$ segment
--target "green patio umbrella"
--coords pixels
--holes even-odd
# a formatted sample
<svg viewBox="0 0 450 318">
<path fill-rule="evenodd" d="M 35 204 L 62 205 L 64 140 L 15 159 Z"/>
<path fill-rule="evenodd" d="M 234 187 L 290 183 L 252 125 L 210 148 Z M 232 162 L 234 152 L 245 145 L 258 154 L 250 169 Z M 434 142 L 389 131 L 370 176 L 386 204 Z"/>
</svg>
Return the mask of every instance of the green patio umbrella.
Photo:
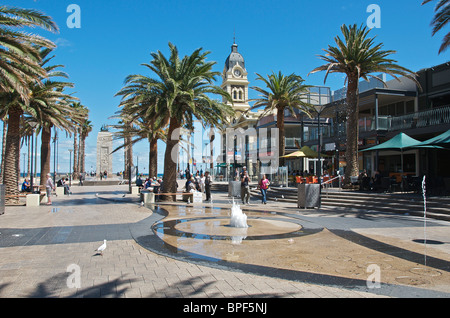
<svg viewBox="0 0 450 318">
<path fill-rule="evenodd" d="M 367 149 L 361 150 L 360 152 L 370 151 L 383 150 L 392 150 L 401 152 L 401 169 L 403 173 L 403 151 L 415 148 L 421 142 L 403 133 L 399 133 L 399 134 L 395 136 L 389 140 L 383 143 Z"/>
<path fill-rule="evenodd" d="M 421 148 L 426 147 L 443 148 L 450 149 L 450 130 L 449 130 L 435 137 L 420 143 L 416 146 Z"/>
<path fill-rule="evenodd" d="M 381 144 L 372 147 L 367 149 L 361 150 L 360 152 L 380 150 L 396 150 L 401 151 L 413 148 L 419 144 L 421 143 L 421 142 L 403 133 L 399 133 L 399 134 L 395 136 L 389 140 Z"/>
</svg>

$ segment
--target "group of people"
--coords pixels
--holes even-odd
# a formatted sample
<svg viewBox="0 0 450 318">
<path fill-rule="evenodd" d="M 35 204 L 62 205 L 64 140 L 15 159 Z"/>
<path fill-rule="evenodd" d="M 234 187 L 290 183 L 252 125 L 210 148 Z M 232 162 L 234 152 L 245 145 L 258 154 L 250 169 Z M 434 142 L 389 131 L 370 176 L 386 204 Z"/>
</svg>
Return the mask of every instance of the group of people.
<svg viewBox="0 0 450 318">
<path fill-rule="evenodd" d="M 105 170 L 104 172 L 100 172 L 100 180 L 105 179 L 106 181 L 108 173 L 106 170 Z"/>
<path fill-rule="evenodd" d="M 158 193 L 160 188 L 161 188 L 163 182 L 161 178 L 159 178 L 159 179 L 155 177 L 153 178 L 148 178 L 148 177 L 144 180 L 142 180 L 141 176 L 138 176 L 136 180 L 136 186 L 137 186 L 144 189 L 148 189 L 151 187 L 153 187 L 153 191 L 154 193 Z"/>
<path fill-rule="evenodd" d="M 250 202 L 250 184 L 251 180 L 249 176 L 248 172 L 245 166 L 244 166 L 242 171 L 241 171 L 239 175 L 239 179 L 241 183 L 241 196 L 242 204 L 249 204 Z M 267 178 L 268 177 L 264 174 L 258 183 L 258 187 L 261 192 L 262 198 L 262 202 L 263 204 L 267 204 L 267 192 L 269 188 L 270 182 Z"/>
<path fill-rule="evenodd" d="M 185 191 L 190 193 L 197 192 L 205 193 L 206 197 L 205 201 L 207 202 L 211 201 L 211 186 L 213 182 L 211 177 L 209 171 L 206 171 L 204 174 L 202 173 L 197 172 L 195 176 L 189 176 L 189 177 L 186 182 L 185 187 Z"/>
<path fill-rule="evenodd" d="M 52 191 L 55 191 L 55 186 L 53 180 L 53 179 L 50 173 L 49 172 L 46 176 L 46 180 L 45 185 L 47 197 L 48 200 L 47 205 L 51 205 L 52 203 L 51 199 L 52 195 Z M 65 189 L 64 193 L 67 194 L 71 194 L 69 186 L 67 183 L 68 179 L 66 178 L 67 179 L 62 178 L 57 182 L 57 186 L 60 187 L 64 187 Z M 24 192 L 32 192 L 30 183 L 27 178 L 25 178 L 23 184 L 22 182 L 22 187 L 21 191 Z"/>
<path fill-rule="evenodd" d="M 376 191 L 380 190 L 382 185 L 381 186 L 382 180 L 382 176 L 379 170 L 377 170 L 372 178 L 369 177 L 366 170 L 365 169 L 359 174 L 358 179 L 358 183 L 360 187 L 361 190 L 370 191 L 368 190 Z"/>
</svg>

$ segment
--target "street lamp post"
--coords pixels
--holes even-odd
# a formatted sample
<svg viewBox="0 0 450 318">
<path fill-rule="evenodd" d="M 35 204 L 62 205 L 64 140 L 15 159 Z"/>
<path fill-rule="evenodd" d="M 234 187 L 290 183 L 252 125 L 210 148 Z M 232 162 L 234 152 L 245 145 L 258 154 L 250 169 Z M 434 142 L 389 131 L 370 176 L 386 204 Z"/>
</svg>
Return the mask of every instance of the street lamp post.
<svg viewBox="0 0 450 318">
<path fill-rule="evenodd" d="M 22 153 L 23 155 L 23 170 L 22 174 L 25 179 L 26 174 L 25 176 L 26 164 L 26 153 Z"/>
<path fill-rule="evenodd" d="M 322 135 L 321 130 L 321 125 L 320 118 L 323 111 L 329 107 L 330 106 L 322 105 L 315 105 L 315 109 L 317 114 L 317 119 L 318 139 L 318 152 L 317 173 L 319 182 L 321 182 L 322 171 L 321 154 L 321 143 L 322 145 L 321 139 Z"/>
<path fill-rule="evenodd" d="M 320 116 L 320 112 L 318 112 L 318 117 L 317 115 L 318 121 L 317 119 L 318 129 L 318 162 L 317 171 L 319 182 L 322 175 L 322 171 L 321 156 L 321 135 Z"/>
<path fill-rule="evenodd" d="M 54 176 L 53 181 L 54 179 L 54 184 L 56 184 L 56 166 L 57 158 L 56 154 L 57 148 L 57 141 L 58 137 L 57 136 L 57 132 L 55 128 L 55 135 L 53 139 L 54 147 Z"/>
<path fill-rule="evenodd" d="M 71 169 L 72 166 L 71 165 L 72 153 L 73 149 L 68 149 L 69 153 L 70 153 L 69 160 L 69 187 L 71 187 L 72 174 Z"/>
</svg>

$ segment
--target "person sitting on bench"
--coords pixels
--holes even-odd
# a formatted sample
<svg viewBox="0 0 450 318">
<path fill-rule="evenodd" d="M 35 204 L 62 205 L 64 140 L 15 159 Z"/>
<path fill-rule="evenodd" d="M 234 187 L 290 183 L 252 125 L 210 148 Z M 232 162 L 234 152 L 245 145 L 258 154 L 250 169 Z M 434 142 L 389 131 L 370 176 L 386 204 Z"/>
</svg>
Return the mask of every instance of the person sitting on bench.
<svg viewBox="0 0 450 318">
<path fill-rule="evenodd" d="M 69 180 L 68 179 L 64 180 L 64 178 L 60 179 L 57 183 L 57 187 L 64 187 L 64 194 L 66 195 L 71 194 L 70 189 L 67 183 L 65 182 Z"/>
<path fill-rule="evenodd" d="M 138 176 L 136 180 L 136 186 L 137 186 L 141 189 L 143 186 L 143 182 L 140 176 Z"/>
<path fill-rule="evenodd" d="M 31 192 L 30 184 L 26 178 L 25 178 L 23 183 L 22 186 L 22 192 Z"/>
</svg>

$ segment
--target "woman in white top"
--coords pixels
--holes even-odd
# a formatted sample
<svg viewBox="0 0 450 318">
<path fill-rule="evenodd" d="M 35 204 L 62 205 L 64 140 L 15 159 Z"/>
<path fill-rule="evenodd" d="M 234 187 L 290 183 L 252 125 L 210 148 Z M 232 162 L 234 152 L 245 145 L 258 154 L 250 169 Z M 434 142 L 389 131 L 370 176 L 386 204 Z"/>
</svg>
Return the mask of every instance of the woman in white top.
<svg viewBox="0 0 450 318">
<path fill-rule="evenodd" d="M 54 186 L 52 178 L 50 173 L 48 173 L 47 176 L 46 187 L 46 191 L 48 200 L 47 205 L 51 205 L 52 204 L 51 199 L 51 194 L 53 189 L 53 191 L 55 190 L 55 186 Z"/>
<path fill-rule="evenodd" d="M 203 173 L 200 176 L 200 180 L 199 184 L 200 186 L 200 190 L 203 194 L 205 191 L 205 177 Z"/>
</svg>

